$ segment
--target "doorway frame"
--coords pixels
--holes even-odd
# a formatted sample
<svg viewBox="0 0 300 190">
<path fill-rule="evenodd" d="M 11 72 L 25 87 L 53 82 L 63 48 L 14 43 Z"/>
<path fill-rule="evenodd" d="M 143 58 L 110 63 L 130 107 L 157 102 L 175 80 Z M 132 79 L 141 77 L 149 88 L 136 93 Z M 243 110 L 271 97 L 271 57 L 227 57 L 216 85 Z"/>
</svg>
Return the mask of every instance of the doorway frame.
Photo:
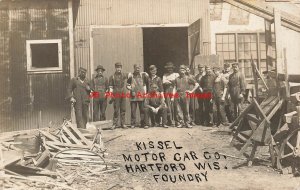
<svg viewBox="0 0 300 190">
<path fill-rule="evenodd" d="M 157 27 L 159 28 L 178 27 L 189 27 L 190 25 L 190 23 L 178 23 L 174 24 L 139 24 L 121 25 L 90 25 L 89 29 L 89 33 L 90 43 L 89 42 L 90 47 L 89 50 L 90 48 L 89 54 L 90 52 L 90 74 L 91 80 L 93 75 L 94 69 L 94 54 L 93 50 L 94 50 L 93 34 L 93 30 L 95 29 L 104 28 L 102 29 L 109 28 L 117 28 L 121 29 L 126 28 L 153 28 Z M 188 51 L 190 51 L 189 49 Z"/>
</svg>

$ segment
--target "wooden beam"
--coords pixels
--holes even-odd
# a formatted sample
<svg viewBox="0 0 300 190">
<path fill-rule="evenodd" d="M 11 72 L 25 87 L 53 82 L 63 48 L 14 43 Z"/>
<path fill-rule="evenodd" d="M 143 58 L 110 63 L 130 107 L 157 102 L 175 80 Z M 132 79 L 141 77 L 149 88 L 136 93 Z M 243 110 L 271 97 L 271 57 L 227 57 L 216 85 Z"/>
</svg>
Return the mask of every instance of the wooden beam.
<svg viewBox="0 0 300 190">
<path fill-rule="evenodd" d="M 288 79 L 288 73 L 287 68 L 288 70 L 287 63 L 286 48 L 283 49 L 284 63 L 284 67 L 285 79 L 285 83 L 286 97 L 289 98 L 290 96 L 289 82 Z"/>
<path fill-rule="evenodd" d="M 73 0 L 68 0 L 68 9 L 69 27 L 69 43 L 70 61 L 69 65 L 70 71 L 70 78 L 73 78 L 75 74 L 75 65 L 74 44 L 74 30 L 73 25 L 74 27 L 73 18 Z"/>
<path fill-rule="evenodd" d="M 239 8 L 263 18 L 268 19 L 266 20 L 272 21 L 274 16 L 273 7 L 270 6 L 264 3 L 258 1 L 240 0 L 225 0 L 223 1 Z M 282 22 L 282 26 L 284 26 L 295 31 L 300 32 L 300 20 L 299 18 L 284 12 L 281 12 L 282 16 L 281 20 Z"/>
</svg>

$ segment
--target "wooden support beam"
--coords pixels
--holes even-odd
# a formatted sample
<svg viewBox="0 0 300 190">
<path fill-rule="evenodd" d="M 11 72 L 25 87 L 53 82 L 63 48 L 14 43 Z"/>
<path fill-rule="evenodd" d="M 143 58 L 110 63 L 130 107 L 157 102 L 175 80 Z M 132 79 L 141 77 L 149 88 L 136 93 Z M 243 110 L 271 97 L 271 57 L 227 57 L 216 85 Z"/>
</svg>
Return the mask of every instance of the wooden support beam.
<svg viewBox="0 0 300 190">
<path fill-rule="evenodd" d="M 279 11 L 275 9 L 274 10 L 274 23 L 275 31 L 276 49 L 276 63 L 275 68 L 276 74 L 276 78 L 278 78 L 278 73 L 283 71 L 282 66 L 283 61 L 282 50 L 283 50 L 282 46 L 283 38 L 282 40 L 283 35 L 281 25 L 281 16 Z M 280 84 L 278 80 L 277 79 L 276 84 L 278 91 L 278 96 L 280 96 Z"/>
<path fill-rule="evenodd" d="M 240 0 L 224 0 L 224 2 L 228 3 L 234 6 L 253 14 L 266 19 L 266 20 L 273 21 L 274 12 L 273 11 L 272 7 L 264 3 L 258 1 Z M 300 20 L 299 18 L 284 12 L 281 12 L 282 16 L 281 21 L 282 21 L 281 25 L 286 27 L 295 31 L 300 32 Z"/>
<path fill-rule="evenodd" d="M 70 78 L 73 78 L 75 74 L 75 63 L 74 58 L 75 60 L 74 47 L 74 33 L 73 12 L 73 0 L 68 0 L 68 9 L 69 27 L 69 46 L 70 60 L 69 64 L 70 72 Z"/>
</svg>

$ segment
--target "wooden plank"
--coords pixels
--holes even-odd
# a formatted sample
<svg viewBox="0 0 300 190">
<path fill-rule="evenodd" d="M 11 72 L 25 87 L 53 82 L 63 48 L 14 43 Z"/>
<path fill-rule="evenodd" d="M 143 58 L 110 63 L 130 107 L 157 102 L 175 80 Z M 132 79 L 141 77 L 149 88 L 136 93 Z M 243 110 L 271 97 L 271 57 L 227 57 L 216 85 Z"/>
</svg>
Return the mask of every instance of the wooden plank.
<svg viewBox="0 0 300 190">
<path fill-rule="evenodd" d="M 262 121 L 255 117 L 257 116 L 253 114 L 247 114 L 247 116 L 246 116 L 248 120 L 249 120 L 257 124 L 260 124 L 258 123 Z"/>
<path fill-rule="evenodd" d="M 270 115 L 269 114 L 278 103 L 279 102 L 279 98 L 277 96 L 275 99 L 262 109 L 264 114 L 266 115 Z"/>
<path fill-rule="evenodd" d="M 258 114 L 260 115 L 261 119 L 266 119 L 270 124 L 270 122 L 267 118 L 263 111 L 260 107 L 256 100 L 254 99 L 253 98 L 254 105 L 256 106 L 254 106 L 257 111 Z"/>
<path fill-rule="evenodd" d="M 58 142 L 60 141 L 56 138 L 58 137 L 56 137 L 51 134 L 47 132 L 45 132 L 41 130 L 39 130 L 40 134 L 41 132 L 42 134 L 43 135 L 47 138 L 53 141 Z"/>
<path fill-rule="evenodd" d="M 67 138 L 63 132 L 63 129 L 60 133 L 62 140 L 66 141 L 65 142 L 65 143 L 69 143 L 72 144 L 70 140 L 69 141 L 68 136 Z"/>
<path fill-rule="evenodd" d="M 251 103 L 246 109 L 242 111 L 240 115 L 239 115 L 237 119 L 235 119 L 235 120 L 231 125 L 230 127 L 231 129 L 235 127 L 233 126 L 235 126 L 239 123 L 241 119 L 243 119 L 248 112 L 253 108 L 254 104 L 252 101 Z"/>
<path fill-rule="evenodd" d="M 271 119 L 274 115 L 281 107 L 282 106 L 284 101 L 282 100 L 280 100 L 268 115 L 267 117 L 270 121 Z"/>
<path fill-rule="evenodd" d="M 64 149 L 53 144 L 46 141 L 46 146 L 48 146 L 52 148 L 53 149 L 59 150 L 59 151 Z"/>
<path fill-rule="evenodd" d="M 83 145 L 82 142 L 77 139 L 69 129 L 65 126 L 62 127 L 63 129 L 74 142 L 79 145 Z"/>
<path fill-rule="evenodd" d="M 65 147 L 78 148 L 90 149 L 90 147 L 86 145 L 71 144 L 64 143 L 58 142 L 52 142 L 54 141 L 46 143 L 50 146 L 51 145 L 55 145 L 57 146 L 67 148 Z"/>
<path fill-rule="evenodd" d="M 269 89 L 264 78 L 261 74 L 257 67 L 256 66 L 255 64 L 255 70 L 258 75 L 262 81 L 266 89 L 269 90 Z"/>
<path fill-rule="evenodd" d="M 99 156 L 95 155 L 86 155 L 70 154 L 60 154 L 55 157 L 57 158 L 77 158 L 88 159 L 86 158 L 91 159 L 101 159 Z"/>
<path fill-rule="evenodd" d="M 92 144 L 92 142 L 85 138 L 85 136 L 77 129 L 79 128 L 77 128 L 69 122 L 68 121 L 68 125 L 77 135 L 77 136 L 81 137 L 80 138 L 86 145 L 91 146 Z"/>
<path fill-rule="evenodd" d="M 265 119 L 257 128 L 254 132 L 252 136 L 251 137 L 254 141 L 264 143 L 269 144 L 272 135 L 271 134 L 270 126 L 270 122 L 269 122 Z"/>
<path fill-rule="evenodd" d="M 256 67 L 253 60 L 252 55 L 251 53 L 251 61 L 252 71 L 254 79 L 255 89 L 255 94 L 254 94 L 257 99 L 258 96 L 258 79 L 256 73 L 256 68 L 255 70 Z"/>
</svg>

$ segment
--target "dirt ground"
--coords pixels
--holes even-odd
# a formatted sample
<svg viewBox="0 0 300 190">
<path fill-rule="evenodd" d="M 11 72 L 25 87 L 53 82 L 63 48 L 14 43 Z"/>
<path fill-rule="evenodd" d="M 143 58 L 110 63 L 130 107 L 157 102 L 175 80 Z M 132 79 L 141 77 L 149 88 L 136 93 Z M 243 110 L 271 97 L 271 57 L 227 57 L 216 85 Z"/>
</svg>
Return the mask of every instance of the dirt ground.
<svg viewBox="0 0 300 190">
<path fill-rule="evenodd" d="M 252 168 L 245 165 L 246 160 L 228 157 L 224 158 L 223 154 L 228 155 L 238 155 L 238 150 L 230 145 L 231 136 L 226 132 L 201 126 L 196 126 L 192 129 L 180 128 L 169 128 L 167 129 L 158 127 L 146 129 L 137 128 L 133 129 L 125 129 L 107 130 L 103 131 L 103 141 L 122 135 L 122 136 L 104 144 L 107 149 L 107 159 L 120 160 L 121 170 L 114 172 L 101 175 L 92 189 L 132 189 L 136 190 L 149 189 L 244 189 L 285 189 L 300 190 L 300 179 L 289 175 L 281 175 L 270 166 L 268 147 L 260 147 L 257 153 Z M 157 153 L 164 151 L 166 158 L 166 163 L 174 162 L 173 155 L 177 152 L 183 157 L 183 153 L 193 151 L 196 153 L 198 160 L 193 160 L 179 161 L 186 165 L 186 171 L 170 172 L 164 172 L 169 175 L 186 174 L 195 174 L 205 172 L 203 169 L 199 170 L 192 164 L 197 163 L 208 163 L 219 162 L 220 170 L 206 168 L 207 174 L 207 181 L 202 176 L 202 181 L 198 182 L 194 181 L 178 182 L 174 183 L 170 182 L 163 182 L 160 177 L 157 183 L 152 175 L 157 174 L 164 174 L 156 171 L 127 173 L 125 168 L 125 164 L 137 164 L 146 163 L 142 161 L 130 163 L 124 161 L 122 154 L 126 155 L 146 152 Z M 148 142 L 153 141 L 155 146 L 157 141 L 175 141 L 177 146 L 182 146 L 183 148 L 179 150 L 173 148 L 165 150 L 155 149 L 150 149 L 138 151 L 135 142 Z M 206 160 L 203 155 L 204 151 L 212 153 L 218 152 L 222 156 L 218 160 L 214 158 Z M 147 163 L 154 163 L 151 158 Z M 82 186 L 76 188 L 85 188 L 84 183 Z M 213 158 L 215 154 L 210 154 Z M 242 155 L 241 158 L 247 158 Z M 206 157 L 210 156 L 206 153 Z"/>
</svg>

